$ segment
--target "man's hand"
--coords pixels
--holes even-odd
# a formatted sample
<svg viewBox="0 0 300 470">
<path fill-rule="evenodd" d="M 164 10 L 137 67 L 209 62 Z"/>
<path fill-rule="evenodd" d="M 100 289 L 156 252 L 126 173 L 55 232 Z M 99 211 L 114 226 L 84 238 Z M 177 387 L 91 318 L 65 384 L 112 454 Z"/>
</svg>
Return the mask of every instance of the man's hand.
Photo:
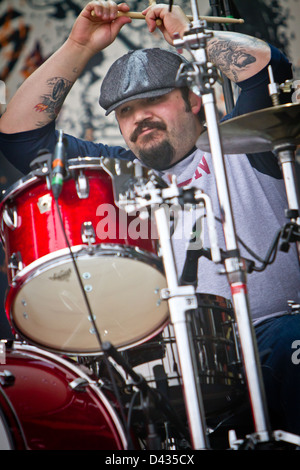
<svg viewBox="0 0 300 470">
<path fill-rule="evenodd" d="M 75 23 L 70 34 L 69 39 L 81 47 L 89 49 L 93 55 L 108 46 L 113 42 L 123 25 L 132 21 L 130 18 L 123 16 L 117 17 L 118 11 L 123 12 L 129 12 L 129 7 L 124 3 L 118 5 L 112 1 L 93 1 L 87 4 L 80 14 Z"/>
<path fill-rule="evenodd" d="M 170 13 L 168 5 L 162 4 L 157 4 L 149 7 L 142 12 L 145 16 L 145 19 L 148 25 L 148 28 L 151 33 L 157 28 L 161 31 L 164 36 L 165 40 L 171 45 L 173 45 L 173 38 L 175 33 L 179 33 L 180 37 L 183 37 L 184 32 L 188 30 L 190 23 L 188 19 L 182 10 L 179 6 L 173 6 Z M 157 26 L 156 22 L 157 18 L 161 20 L 161 25 Z"/>
</svg>

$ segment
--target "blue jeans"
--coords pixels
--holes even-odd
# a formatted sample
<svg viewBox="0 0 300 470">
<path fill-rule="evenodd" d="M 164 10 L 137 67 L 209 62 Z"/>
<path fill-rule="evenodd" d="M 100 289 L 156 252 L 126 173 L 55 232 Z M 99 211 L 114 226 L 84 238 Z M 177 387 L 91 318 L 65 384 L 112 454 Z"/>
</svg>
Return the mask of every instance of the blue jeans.
<svg viewBox="0 0 300 470">
<path fill-rule="evenodd" d="M 272 429 L 275 430 L 279 429 L 300 435 L 300 314 L 288 314 L 275 318 L 270 318 L 255 328 L 266 394 Z"/>
</svg>

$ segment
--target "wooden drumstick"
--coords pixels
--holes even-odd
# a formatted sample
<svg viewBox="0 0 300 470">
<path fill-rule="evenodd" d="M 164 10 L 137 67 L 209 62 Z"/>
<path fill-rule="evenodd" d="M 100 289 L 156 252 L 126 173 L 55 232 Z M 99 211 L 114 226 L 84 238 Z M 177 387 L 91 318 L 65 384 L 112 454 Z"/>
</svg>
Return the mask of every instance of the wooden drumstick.
<svg viewBox="0 0 300 470">
<path fill-rule="evenodd" d="M 156 18 L 156 24 L 157 26 L 161 26 L 163 24 L 162 20 L 158 18 L 157 20 Z M 149 0 L 149 6 L 151 6 L 156 5 L 156 0 Z"/>
<path fill-rule="evenodd" d="M 199 16 L 199 19 L 207 21 L 209 23 L 225 23 L 238 24 L 242 24 L 244 23 L 244 19 L 227 18 L 222 17 L 206 16 Z M 145 15 L 139 12 L 118 12 L 117 17 L 124 16 L 134 19 L 145 20 Z M 193 21 L 193 16 L 191 15 L 186 15 L 189 20 L 189 21 Z M 93 9 L 91 12 L 91 16 L 95 16 L 95 13 Z M 157 21 L 161 21 L 159 18 Z"/>
</svg>

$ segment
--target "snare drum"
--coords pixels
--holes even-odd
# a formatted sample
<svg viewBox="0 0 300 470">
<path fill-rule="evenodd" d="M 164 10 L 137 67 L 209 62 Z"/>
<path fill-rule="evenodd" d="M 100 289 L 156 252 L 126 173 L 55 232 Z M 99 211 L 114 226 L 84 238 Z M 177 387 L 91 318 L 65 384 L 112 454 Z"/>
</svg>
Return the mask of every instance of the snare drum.
<svg viewBox="0 0 300 470">
<path fill-rule="evenodd" d="M 0 450 L 127 450 L 127 440 L 122 426 L 113 405 L 94 382 L 74 363 L 51 353 L 32 346 L 15 343 L 11 348 L 7 349 L 5 364 L 0 364 Z"/>
<path fill-rule="evenodd" d="M 0 205 L 1 225 L 1 235 L 6 254 L 7 269 L 10 286 L 6 300 L 6 311 L 14 329 L 23 338 L 30 343 L 54 352 L 73 355 L 102 353 L 92 322 L 95 321 L 102 341 L 110 341 L 116 348 L 123 349 L 145 342 L 163 329 L 168 319 L 168 309 L 166 303 L 161 303 L 159 293 L 166 284 L 162 263 L 157 253 L 157 239 L 151 239 L 151 230 L 145 232 L 145 221 L 140 234 L 137 228 L 139 221 L 138 217 L 129 216 L 115 204 L 111 174 L 101 164 L 101 159 L 74 159 L 68 162 L 68 176 L 65 181 L 58 202 L 65 234 L 62 229 L 59 216 L 49 183 L 49 177 L 32 173 L 7 190 Z M 85 293 L 90 305 L 93 317 L 89 314 L 66 241 L 65 233 L 75 258 Z"/>
</svg>

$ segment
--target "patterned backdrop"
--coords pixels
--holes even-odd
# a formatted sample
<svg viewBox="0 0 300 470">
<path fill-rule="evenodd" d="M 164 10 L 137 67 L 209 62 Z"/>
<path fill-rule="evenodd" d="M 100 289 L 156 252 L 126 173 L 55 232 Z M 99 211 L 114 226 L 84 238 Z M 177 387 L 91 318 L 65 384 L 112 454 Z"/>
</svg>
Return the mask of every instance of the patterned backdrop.
<svg viewBox="0 0 300 470">
<path fill-rule="evenodd" d="M 81 0 L 0 0 L 0 115 L 5 109 L 6 105 L 22 82 L 64 42 L 76 17 L 86 2 Z M 63 107 L 58 124 L 64 131 L 80 137 L 115 145 L 123 143 L 113 116 L 106 117 L 98 104 L 98 97 L 101 80 L 111 63 L 129 49 L 157 46 L 168 47 L 158 31 L 150 36 L 144 21 L 136 20 L 123 28 L 116 41 L 108 48 L 94 57 L 72 90 Z M 268 41 L 282 49 L 294 63 L 295 77 L 300 77 L 300 60 L 299 39 L 300 33 L 297 20 L 300 16 L 300 0 L 237 0 L 232 3 L 234 16 L 244 18 L 246 23 L 233 29 L 256 36 Z M 9 165 L 0 152 L 0 190 L 7 188 L 22 175 Z M 3 297 L 7 285 L 3 252 L 0 249 L 0 323 L 3 316 Z M 200 15 L 211 15 L 210 3 L 208 0 L 198 0 Z M 132 11 L 142 11 L 148 4 L 138 0 L 128 2 Z M 177 2 L 187 14 L 191 14 L 190 1 L 181 0 Z M 218 104 L 221 112 L 225 111 L 222 95 L 218 89 Z"/>
</svg>

